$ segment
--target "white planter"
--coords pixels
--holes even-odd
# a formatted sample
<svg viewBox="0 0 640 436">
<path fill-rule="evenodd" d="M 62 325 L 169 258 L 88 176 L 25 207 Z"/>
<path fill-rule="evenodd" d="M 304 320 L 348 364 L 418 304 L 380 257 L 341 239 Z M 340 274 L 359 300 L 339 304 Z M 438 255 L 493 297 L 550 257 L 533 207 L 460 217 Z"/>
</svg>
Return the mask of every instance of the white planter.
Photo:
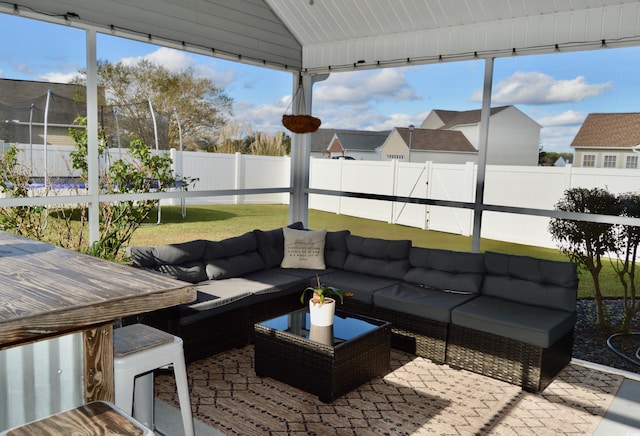
<svg viewBox="0 0 640 436">
<path fill-rule="evenodd" d="M 335 312 L 335 300 L 329 298 L 325 298 L 324 303 L 314 303 L 313 300 L 309 300 L 309 305 L 310 321 L 311 325 L 322 326 L 328 326 L 333 325 L 333 320 Z"/>
</svg>

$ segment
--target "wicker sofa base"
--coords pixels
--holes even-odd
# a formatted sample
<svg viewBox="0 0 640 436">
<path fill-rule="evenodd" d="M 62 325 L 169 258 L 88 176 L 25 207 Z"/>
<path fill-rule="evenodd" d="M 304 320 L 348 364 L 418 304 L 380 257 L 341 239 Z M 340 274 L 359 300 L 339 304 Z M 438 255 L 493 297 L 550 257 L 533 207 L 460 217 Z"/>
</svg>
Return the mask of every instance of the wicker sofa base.
<svg viewBox="0 0 640 436">
<path fill-rule="evenodd" d="M 392 322 L 392 329 L 391 346 L 396 349 L 429 359 L 435 363 L 441 364 L 445 363 L 447 339 L 448 324 L 390 310 L 377 307 L 373 307 L 373 317 L 387 321 Z"/>
<path fill-rule="evenodd" d="M 566 334 L 550 348 L 545 349 L 511 339 L 450 324 L 449 329 L 445 362 L 452 367 L 464 369 L 520 386 L 525 390 L 532 392 L 542 391 L 553 379 L 571 360 L 573 337 L 573 329 Z"/>
<path fill-rule="evenodd" d="M 202 319 L 197 322 L 181 325 L 179 334 L 184 340 L 185 361 L 190 362 L 217 354 L 230 349 L 245 347 L 249 342 L 249 333 L 247 327 L 250 321 L 250 306 L 238 308 Z"/>
</svg>

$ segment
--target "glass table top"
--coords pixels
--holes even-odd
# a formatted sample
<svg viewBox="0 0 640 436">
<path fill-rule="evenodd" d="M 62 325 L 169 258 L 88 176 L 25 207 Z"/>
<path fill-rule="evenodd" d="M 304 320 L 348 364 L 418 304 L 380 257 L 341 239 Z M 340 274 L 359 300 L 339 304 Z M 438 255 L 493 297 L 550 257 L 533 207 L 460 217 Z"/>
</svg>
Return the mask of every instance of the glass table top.
<svg viewBox="0 0 640 436">
<path fill-rule="evenodd" d="M 388 322 L 347 312 L 336 310 L 333 326 L 319 326 L 311 325 L 309 315 L 308 309 L 304 308 L 260 323 L 259 324 L 268 328 L 294 335 L 327 345 L 336 346 L 347 341 L 351 340 L 387 324 Z"/>
</svg>

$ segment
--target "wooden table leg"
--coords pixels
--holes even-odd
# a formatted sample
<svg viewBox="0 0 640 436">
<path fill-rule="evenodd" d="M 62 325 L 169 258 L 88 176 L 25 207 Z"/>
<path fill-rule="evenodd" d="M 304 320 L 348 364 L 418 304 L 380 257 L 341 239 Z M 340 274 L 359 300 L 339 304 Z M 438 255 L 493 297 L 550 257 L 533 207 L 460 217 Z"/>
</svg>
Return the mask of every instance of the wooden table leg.
<svg viewBox="0 0 640 436">
<path fill-rule="evenodd" d="M 84 366 L 84 377 L 85 381 L 84 392 L 84 397 L 86 403 L 101 400 L 113 402 L 114 398 L 113 350 L 113 323 L 111 322 L 83 330 Z"/>
</svg>

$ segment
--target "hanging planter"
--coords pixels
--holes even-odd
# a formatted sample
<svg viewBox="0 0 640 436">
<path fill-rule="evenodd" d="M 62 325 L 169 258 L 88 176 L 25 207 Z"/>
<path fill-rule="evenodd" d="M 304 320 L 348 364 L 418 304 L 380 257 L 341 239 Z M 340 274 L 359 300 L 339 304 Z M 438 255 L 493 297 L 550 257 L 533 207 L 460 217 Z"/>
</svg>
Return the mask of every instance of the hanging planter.
<svg viewBox="0 0 640 436">
<path fill-rule="evenodd" d="M 311 133 L 317 131 L 321 124 L 321 120 L 317 118 L 310 115 L 288 115 L 284 114 L 282 118 L 282 123 L 286 128 L 292 132 L 297 133 Z"/>
<path fill-rule="evenodd" d="M 284 114 L 282 117 L 282 123 L 289 131 L 296 133 L 311 133 L 317 131 L 321 124 L 321 120 L 310 115 L 300 114 Z M 303 112 L 305 107 L 304 98 L 304 91 L 301 95 L 301 100 L 297 100 L 298 95 L 302 90 L 302 84 L 300 84 L 291 102 L 292 104 L 295 101 L 298 108 L 298 112 Z"/>
</svg>

